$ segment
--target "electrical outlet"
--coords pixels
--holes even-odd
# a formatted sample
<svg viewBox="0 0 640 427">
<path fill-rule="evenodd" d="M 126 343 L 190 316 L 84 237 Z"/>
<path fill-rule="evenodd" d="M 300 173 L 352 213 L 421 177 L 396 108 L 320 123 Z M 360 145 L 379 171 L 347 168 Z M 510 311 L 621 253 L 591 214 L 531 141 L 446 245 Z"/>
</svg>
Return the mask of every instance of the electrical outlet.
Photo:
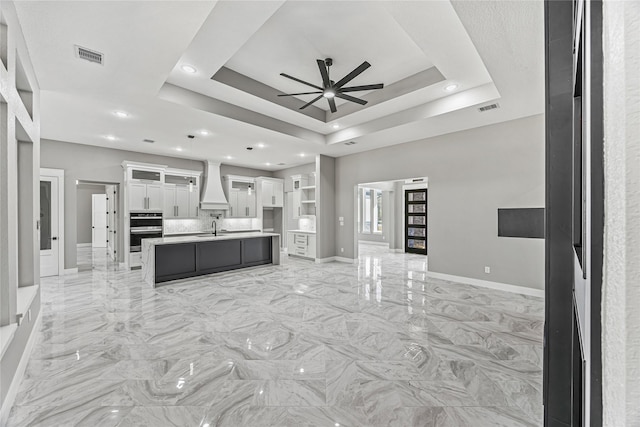
<svg viewBox="0 0 640 427">
<path fill-rule="evenodd" d="M 344 248 L 341 248 L 341 252 L 343 253 L 344 252 Z"/>
<path fill-rule="evenodd" d="M 31 310 L 30 308 L 27 313 L 28 315 L 28 320 L 30 323 L 32 319 Z"/>
<path fill-rule="evenodd" d="M 484 272 L 487 274 L 490 274 L 491 270 L 490 272 L 490 268 L 489 266 L 485 266 L 484 268 Z"/>
</svg>

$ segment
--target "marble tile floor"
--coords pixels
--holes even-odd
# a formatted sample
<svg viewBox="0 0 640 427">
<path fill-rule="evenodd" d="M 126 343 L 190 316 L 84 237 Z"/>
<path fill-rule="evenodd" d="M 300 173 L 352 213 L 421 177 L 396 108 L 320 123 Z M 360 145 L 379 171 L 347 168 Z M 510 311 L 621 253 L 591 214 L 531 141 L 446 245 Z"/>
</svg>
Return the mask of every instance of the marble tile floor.
<svg viewBox="0 0 640 427">
<path fill-rule="evenodd" d="M 537 426 L 542 424 L 542 336 L 544 303 L 542 299 L 430 278 L 425 274 L 426 256 L 390 253 L 385 247 L 362 245 L 358 264 L 332 263 L 324 264 L 284 257 L 283 264 L 180 281 L 153 290 L 140 279 L 140 270 L 129 272 L 98 263 L 93 270 L 42 280 L 42 326 L 7 426 L 473 426 Z"/>
<path fill-rule="evenodd" d="M 107 248 L 93 248 L 90 246 L 77 246 L 77 267 L 79 272 L 89 271 L 95 269 L 100 269 L 104 270 L 117 268 L 118 264 L 111 259 L 107 252 Z"/>
</svg>

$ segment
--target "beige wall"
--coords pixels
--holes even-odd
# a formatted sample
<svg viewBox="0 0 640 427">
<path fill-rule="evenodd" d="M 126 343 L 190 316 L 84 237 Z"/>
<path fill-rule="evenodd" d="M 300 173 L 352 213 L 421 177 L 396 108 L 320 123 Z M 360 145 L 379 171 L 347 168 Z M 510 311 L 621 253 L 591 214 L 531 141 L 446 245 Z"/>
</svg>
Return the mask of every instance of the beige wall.
<svg viewBox="0 0 640 427">
<path fill-rule="evenodd" d="M 354 187 L 359 183 L 396 180 L 424 176 L 429 178 L 428 226 L 429 252 L 429 271 L 540 289 L 544 287 L 544 240 L 538 239 L 503 238 L 497 236 L 497 209 L 511 207 L 544 207 L 544 120 L 542 115 L 526 118 L 342 157 L 336 159 L 336 217 L 344 216 L 346 225 L 339 226 L 336 218 L 336 254 L 350 258 L 354 257 Z M 491 274 L 484 274 L 484 266 L 491 266 Z"/>
</svg>

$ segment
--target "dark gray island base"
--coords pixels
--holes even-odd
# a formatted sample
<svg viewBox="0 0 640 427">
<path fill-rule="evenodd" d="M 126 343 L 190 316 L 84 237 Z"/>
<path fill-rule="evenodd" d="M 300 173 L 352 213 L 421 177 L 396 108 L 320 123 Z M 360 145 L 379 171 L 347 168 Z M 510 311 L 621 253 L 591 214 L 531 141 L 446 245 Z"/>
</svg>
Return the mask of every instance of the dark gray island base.
<svg viewBox="0 0 640 427">
<path fill-rule="evenodd" d="M 165 282 L 226 271 L 269 264 L 279 264 L 279 235 L 271 233 L 248 233 L 240 235 L 173 237 L 158 239 L 145 239 L 142 243 L 142 269 L 143 279 L 153 286 Z"/>
</svg>

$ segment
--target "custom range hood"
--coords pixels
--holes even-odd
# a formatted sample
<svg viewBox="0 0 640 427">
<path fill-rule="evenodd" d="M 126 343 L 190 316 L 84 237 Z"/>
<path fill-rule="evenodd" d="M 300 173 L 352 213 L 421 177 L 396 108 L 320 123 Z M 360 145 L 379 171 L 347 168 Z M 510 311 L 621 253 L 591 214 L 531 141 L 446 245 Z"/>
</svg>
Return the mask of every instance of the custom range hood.
<svg viewBox="0 0 640 427">
<path fill-rule="evenodd" d="M 204 185 L 200 206 L 201 209 L 210 210 L 225 210 L 229 209 L 228 201 L 223 191 L 220 173 L 220 163 L 207 160 L 206 162 L 206 171 Z"/>
</svg>

